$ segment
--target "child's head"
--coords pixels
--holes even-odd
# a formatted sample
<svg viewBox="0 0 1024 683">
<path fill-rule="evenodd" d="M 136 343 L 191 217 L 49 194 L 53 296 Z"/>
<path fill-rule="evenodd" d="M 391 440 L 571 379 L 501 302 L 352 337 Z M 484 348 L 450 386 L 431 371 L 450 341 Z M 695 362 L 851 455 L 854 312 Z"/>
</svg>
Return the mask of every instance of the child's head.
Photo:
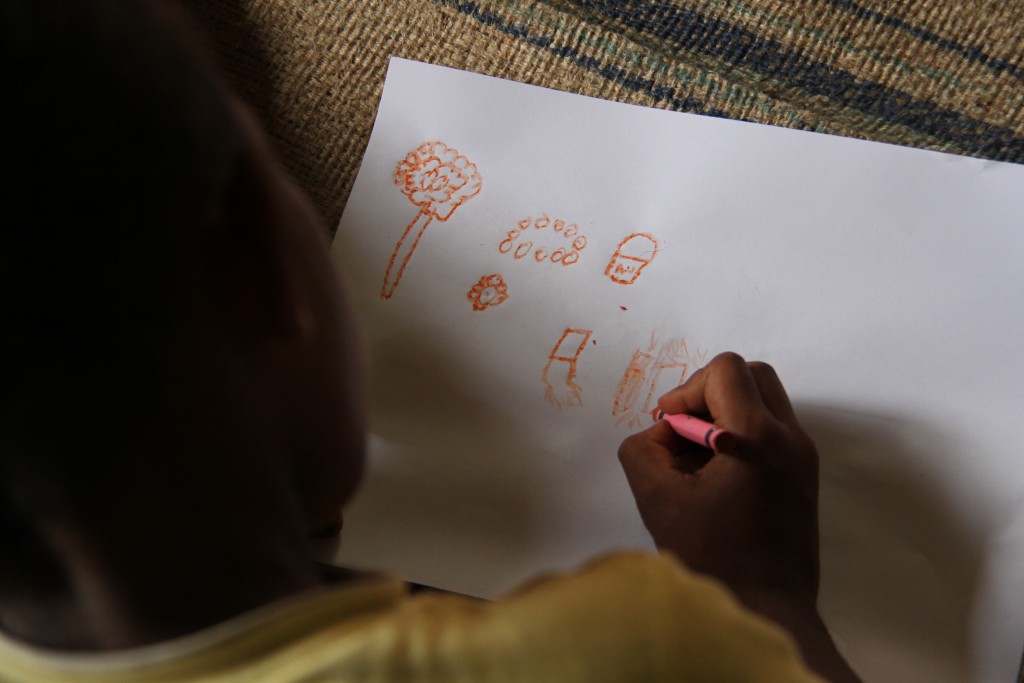
<svg viewBox="0 0 1024 683">
<path fill-rule="evenodd" d="M 34 534 L 40 506 L 100 507 L 132 490 L 139 496 L 207 474 L 228 505 L 255 479 L 278 476 L 296 501 L 298 524 L 316 525 L 328 521 L 354 489 L 361 471 L 363 442 L 359 368 L 348 307 L 327 257 L 323 227 L 308 203 L 273 160 L 256 125 L 187 46 L 169 19 L 145 2 L 23 0 L 0 5 L 0 38 L 5 69 L 5 142 L 0 157 L 8 172 L 0 221 L 0 336 L 0 556 L 11 557 L 11 544 Z M 199 484 L 176 492 L 185 505 L 191 496 L 216 495 Z"/>
</svg>

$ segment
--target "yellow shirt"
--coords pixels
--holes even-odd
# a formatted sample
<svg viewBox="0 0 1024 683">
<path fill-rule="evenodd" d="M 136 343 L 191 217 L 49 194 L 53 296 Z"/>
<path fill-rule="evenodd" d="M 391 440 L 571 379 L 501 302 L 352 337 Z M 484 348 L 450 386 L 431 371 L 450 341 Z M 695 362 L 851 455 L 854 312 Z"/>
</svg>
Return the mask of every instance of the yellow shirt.
<svg viewBox="0 0 1024 683">
<path fill-rule="evenodd" d="M 319 682 L 336 681 L 376 683 L 404 681 L 448 683 L 521 681 L 561 683 L 644 682 L 821 682 L 804 667 L 788 634 L 741 608 L 719 584 L 687 571 L 669 557 L 626 552 L 596 562 L 572 575 L 541 580 L 498 602 L 484 602 L 455 596 L 431 594 L 406 595 L 403 583 L 385 578 L 359 581 L 311 592 L 267 606 L 192 635 L 169 642 L 123 652 L 77 655 L 46 652 L 0 637 L 0 679 L 3 683 L 61 681 L 104 683 L 118 681 Z"/>
</svg>

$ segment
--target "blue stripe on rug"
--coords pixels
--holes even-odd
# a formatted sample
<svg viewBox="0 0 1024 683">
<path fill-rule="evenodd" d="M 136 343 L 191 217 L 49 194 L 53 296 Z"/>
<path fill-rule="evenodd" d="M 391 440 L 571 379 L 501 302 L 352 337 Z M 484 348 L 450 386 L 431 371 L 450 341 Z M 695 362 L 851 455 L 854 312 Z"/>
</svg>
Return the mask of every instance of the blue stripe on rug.
<svg viewBox="0 0 1024 683">
<path fill-rule="evenodd" d="M 643 78 L 611 64 L 603 64 L 597 59 L 582 54 L 576 49 L 565 45 L 557 47 L 552 39 L 531 33 L 526 27 L 505 21 L 499 14 L 483 10 L 474 2 L 466 1 L 446 2 L 456 10 L 471 17 L 483 24 L 492 27 L 532 45 L 544 48 L 556 56 L 568 59 L 577 65 L 595 72 L 604 78 L 628 89 L 646 94 L 655 102 L 665 102 L 675 109 L 682 111 L 724 118 L 737 118 L 728 116 L 723 110 L 706 107 L 699 99 L 679 97 L 675 89 L 668 86 L 656 85 L 653 80 Z"/>
<path fill-rule="evenodd" d="M 611 0 L 567 0 L 571 3 L 681 48 L 726 60 L 730 63 L 771 77 L 783 79 L 811 94 L 826 97 L 839 104 L 885 121 L 904 126 L 954 145 L 966 152 L 998 160 L 1024 162 L 1024 139 L 1016 137 L 1011 129 L 972 119 L 928 101 L 916 101 L 908 94 L 871 81 L 858 80 L 853 74 L 814 62 L 797 53 L 788 52 L 777 42 L 760 37 L 754 33 L 693 11 L 658 2 Z"/>
<path fill-rule="evenodd" d="M 994 58 L 975 46 L 965 46 L 952 39 L 944 38 L 925 29 L 920 28 L 898 18 L 889 16 L 875 10 L 862 7 L 849 0 L 824 0 L 829 3 L 845 10 L 857 17 L 869 20 L 879 24 L 902 30 L 916 38 L 936 45 L 942 48 L 959 54 L 970 61 L 976 62 L 997 72 L 1006 72 L 1020 80 L 1024 80 L 1024 70 L 1010 62 L 1006 60 Z"/>
</svg>

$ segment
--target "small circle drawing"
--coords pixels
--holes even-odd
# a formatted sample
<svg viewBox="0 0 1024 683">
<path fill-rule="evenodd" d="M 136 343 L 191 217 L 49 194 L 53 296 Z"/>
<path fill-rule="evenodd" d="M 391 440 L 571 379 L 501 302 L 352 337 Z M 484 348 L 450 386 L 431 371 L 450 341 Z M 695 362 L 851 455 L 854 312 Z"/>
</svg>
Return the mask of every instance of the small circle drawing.
<svg viewBox="0 0 1024 683">
<path fill-rule="evenodd" d="M 498 249 L 501 254 L 510 254 L 516 260 L 523 260 L 532 253 L 534 262 L 557 264 L 564 266 L 571 266 L 579 261 L 588 243 L 587 237 L 581 233 L 577 223 L 568 223 L 564 220 L 542 213 L 536 218 L 527 217 L 518 221 L 515 226 L 506 233 L 506 238 L 498 244 Z"/>
</svg>

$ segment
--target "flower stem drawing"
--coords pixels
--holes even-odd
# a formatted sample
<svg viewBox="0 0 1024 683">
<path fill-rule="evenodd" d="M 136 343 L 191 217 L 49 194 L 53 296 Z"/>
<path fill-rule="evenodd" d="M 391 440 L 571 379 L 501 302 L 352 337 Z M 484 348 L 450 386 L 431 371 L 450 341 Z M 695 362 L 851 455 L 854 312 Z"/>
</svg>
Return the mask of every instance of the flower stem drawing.
<svg viewBox="0 0 1024 683">
<path fill-rule="evenodd" d="M 388 263 L 380 296 L 386 300 L 391 298 L 404 273 L 410 259 L 426 229 L 432 220 L 432 216 L 421 210 L 407 227 L 397 244 Z M 413 240 L 408 239 L 417 225 L 419 227 Z M 396 262 L 400 265 L 395 269 Z"/>
<path fill-rule="evenodd" d="M 391 299 L 415 250 L 432 220 L 447 221 L 458 207 L 481 191 L 482 179 L 475 164 L 441 141 L 425 142 L 404 158 L 397 166 L 393 178 L 395 183 L 414 205 L 420 207 L 420 211 L 409 224 L 396 245 L 387 266 L 380 296 L 386 300 Z"/>
</svg>

